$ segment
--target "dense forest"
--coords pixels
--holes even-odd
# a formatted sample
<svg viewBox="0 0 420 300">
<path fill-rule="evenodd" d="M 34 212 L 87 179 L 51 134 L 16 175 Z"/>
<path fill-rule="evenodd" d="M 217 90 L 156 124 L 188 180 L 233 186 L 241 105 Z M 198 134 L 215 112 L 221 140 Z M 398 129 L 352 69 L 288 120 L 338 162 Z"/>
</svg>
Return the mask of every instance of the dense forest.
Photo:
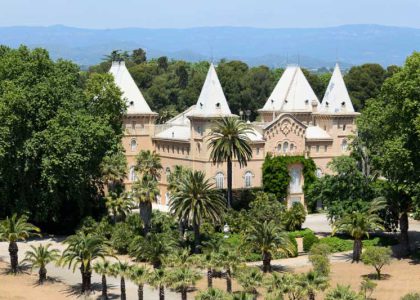
<svg viewBox="0 0 420 300">
<path fill-rule="evenodd" d="M 192 63 L 178 60 L 170 60 L 166 57 L 148 60 L 145 51 L 141 49 L 136 49 L 131 53 L 115 51 L 105 57 L 103 62 L 88 69 L 90 73 L 103 73 L 108 71 L 112 60 L 124 59 L 130 72 L 152 109 L 160 114 L 160 123 L 164 121 L 196 103 L 209 66 L 209 62 Z M 217 72 L 230 107 L 233 113 L 237 114 L 241 111 L 251 110 L 251 119 L 257 118 L 257 110 L 263 106 L 283 72 L 281 68 L 270 69 L 266 66 L 250 67 L 242 61 L 232 61 L 222 60 L 217 63 Z M 386 70 L 381 65 L 368 63 L 346 70 L 344 78 L 356 110 L 361 111 L 368 100 L 376 97 L 379 93 L 384 80 L 396 72 L 399 67 L 390 65 Z M 331 75 L 331 70 L 324 68 L 320 69 L 315 72 L 303 68 L 304 73 L 321 102 Z"/>
</svg>

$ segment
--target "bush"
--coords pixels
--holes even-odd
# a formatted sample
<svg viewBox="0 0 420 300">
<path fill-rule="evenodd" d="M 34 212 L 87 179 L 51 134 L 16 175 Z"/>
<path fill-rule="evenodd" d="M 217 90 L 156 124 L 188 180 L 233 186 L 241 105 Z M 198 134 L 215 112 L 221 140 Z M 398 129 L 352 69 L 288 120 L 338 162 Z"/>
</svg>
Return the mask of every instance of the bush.
<svg viewBox="0 0 420 300">
<path fill-rule="evenodd" d="M 329 276 L 330 270 L 330 263 L 328 255 L 331 253 L 330 247 L 328 245 L 324 244 L 317 244 L 312 247 L 310 252 L 309 255 L 309 260 L 313 266 L 314 271 L 324 276 Z"/>
<path fill-rule="evenodd" d="M 126 254 L 128 253 L 128 249 L 131 242 L 134 238 L 135 234 L 131 229 L 129 225 L 125 223 L 117 223 L 114 228 L 113 233 L 112 231 L 111 241 L 112 247 L 120 254 Z"/>
<path fill-rule="evenodd" d="M 310 251 L 313 245 L 319 243 L 319 238 L 312 232 L 308 232 L 303 235 L 303 250 L 306 252 Z"/>
<path fill-rule="evenodd" d="M 346 236 L 340 236 L 336 236 L 323 238 L 319 240 L 319 243 L 329 245 L 331 249 L 331 252 L 335 253 L 336 252 L 340 252 L 349 251 L 353 249 L 353 241 L 350 237 Z M 385 247 L 394 245 L 399 242 L 394 238 L 389 236 L 381 236 L 377 237 L 362 241 L 364 247 L 366 248 L 374 246 L 380 246 Z"/>
<path fill-rule="evenodd" d="M 291 257 L 297 257 L 298 255 L 298 245 L 296 239 L 293 234 L 290 234 L 289 232 L 288 236 L 293 246 L 293 255 L 292 253 Z M 284 258 L 282 257 L 277 257 L 280 258 Z"/>
<path fill-rule="evenodd" d="M 291 231 L 290 234 L 292 235 L 296 238 L 303 238 L 304 235 L 309 233 L 309 234 L 314 232 L 311 229 L 307 228 L 301 230 Z"/>
<path fill-rule="evenodd" d="M 408 294 L 402 297 L 401 300 L 420 300 L 420 294 L 418 293 L 411 293 L 409 294 Z"/>
<path fill-rule="evenodd" d="M 380 280 L 381 278 L 381 270 L 384 265 L 389 265 L 391 262 L 391 249 L 384 247 L 368 247 L 368 248 L 364 250 L 361 257 L 364 264 L 373 266 L 375 268 L 377 275 L 377 279 Z"/>
<path fill-rule="evenodd" d="M 287 230 L 289 231 L 300 230 L 306 218 L 306 211 L 304 206 L 300 203 L 293 203 L 292 207 L 285 213 L 284 220 L 284 224 Z"/>
</svg>

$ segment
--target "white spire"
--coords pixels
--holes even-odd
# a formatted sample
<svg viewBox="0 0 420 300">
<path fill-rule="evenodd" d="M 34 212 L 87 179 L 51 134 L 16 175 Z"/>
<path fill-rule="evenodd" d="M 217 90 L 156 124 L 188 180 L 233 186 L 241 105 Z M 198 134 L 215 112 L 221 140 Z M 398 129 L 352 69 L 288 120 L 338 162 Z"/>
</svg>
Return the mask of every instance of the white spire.
<svg viewBox="0 0 420 300">
<path fill-rule="evenodd" d="M 353 113 L 354 109 L 351 100 L 344 82 L 343 77 L 338 64 L 336 64 L 335 68 L 329 83 L 321 105 L 321 110 L 325 112 L 332 113 L 346 113 L 344 112 Z"/>
<path fill-rule="evenodd" d="M 299 66 L 288 66 L 284 72 L 264 106 L 262 110 L 265 111 L 299 112 L 312 112 L 312 102 L 316 101 L 319 105 L 319 101 Z"/>
<path fill-rule="evenodd" d="M 191 115 L 196 116 L 203 116 L 207 117 L 232 115 L 225 96 L 219 80 L 213 63 L 211 64 L 204 83 L 199 97 L 196 105 Z"/>
<path fill-rule="evenodd" d="M 114 76 L 114 80 L 117 86 L 119 87 L 123 94 L 123 98 L 125 98 L 127 102 L 127 114 L 154 114 L 151 110 L 145 99 L 133 79 L 125 65 L 124 61 L 119 62 L 112 62 L 111 68 L 109 72 Z"/>
</svg>

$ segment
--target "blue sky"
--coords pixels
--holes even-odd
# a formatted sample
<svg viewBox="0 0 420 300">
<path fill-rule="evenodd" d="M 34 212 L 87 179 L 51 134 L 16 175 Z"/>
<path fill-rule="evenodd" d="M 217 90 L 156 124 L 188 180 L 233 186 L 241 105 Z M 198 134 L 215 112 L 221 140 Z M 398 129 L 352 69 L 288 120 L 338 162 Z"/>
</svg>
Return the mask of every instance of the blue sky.
<svg viewBox="0 0 420 300">
<path fill-rule="evenodd" d="M 48 25 L 61 24 L 71 26 L 90 28 L 118 28 L 125 27 L 176 28 L 203 26 L 239 26 L 262 27 L 323 27 L 347 24 L 374 24 L 403 26 L 420 28 L 420 0 L 155 0 L 151 1 L 139 0 L 0 0 L 0 26 L 27 25 Z"/>
</svg>

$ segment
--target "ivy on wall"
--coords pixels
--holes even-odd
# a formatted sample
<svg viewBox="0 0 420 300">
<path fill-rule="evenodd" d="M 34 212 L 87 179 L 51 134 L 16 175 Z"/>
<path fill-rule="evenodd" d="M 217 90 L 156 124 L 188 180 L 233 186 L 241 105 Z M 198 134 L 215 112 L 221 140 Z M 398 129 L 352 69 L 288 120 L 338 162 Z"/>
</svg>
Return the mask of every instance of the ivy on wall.
<svg viewBox="0 0 420 300">
<path fill-rule="evenodd" d="M 305 195 L 310 185 L 316 180 L 315 170 L 316 172 L 316 166 L 312 158 L 306 158 L 303 156 L 273 156 L 269 154 L 266 157 L 262 167 L 263 179 L 263 188 L 265 192 L 272 193 L 276 195 L 278 199 L 283 199 L 287 197 L 289 184 L 291 179 L 289 172 L 288 166 L 292 164 L 302 164 L 303 168 L 304 185 L 303 190 Z"/>
</svg>

